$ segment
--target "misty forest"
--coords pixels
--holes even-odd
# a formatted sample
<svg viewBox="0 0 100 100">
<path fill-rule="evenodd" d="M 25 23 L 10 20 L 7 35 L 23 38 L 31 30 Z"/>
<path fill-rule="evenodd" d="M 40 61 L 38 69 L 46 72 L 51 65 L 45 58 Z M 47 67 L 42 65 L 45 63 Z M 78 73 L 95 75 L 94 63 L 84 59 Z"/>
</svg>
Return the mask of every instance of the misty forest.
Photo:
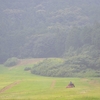
<svg viewBox="0 0 100 100">
<path fill-rule="evenodd" d="M 6 67 L 10 67 L 15 65 L 18 63 L 19 59 L 38 58 L 46 58 L 41 62 L 37 64 L 36 64 L 32 67 L 27 67 L 24 69 L 25 71 L 29 70 L 33 74 L 45 76 L 62 77 L 81 77 L 85 76 L 100 77 L 100 0 L 0 0 L 0 64 L 4 64 Z"/>
<path fill-rule="evenodd" d="M 0 100 L 100 100 L 100 0 L 0 0 Z"/>
</svg>

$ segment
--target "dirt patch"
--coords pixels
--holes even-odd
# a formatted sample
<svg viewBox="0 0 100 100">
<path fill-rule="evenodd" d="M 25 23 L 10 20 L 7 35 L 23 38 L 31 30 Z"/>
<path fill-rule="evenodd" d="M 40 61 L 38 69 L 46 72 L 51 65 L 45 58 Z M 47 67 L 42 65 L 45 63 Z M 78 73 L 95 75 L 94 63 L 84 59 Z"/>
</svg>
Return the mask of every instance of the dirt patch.
<svg viewBox="0 0 100 100">
<path fill-rule="evenodd" d="M 34 64 L 44 60 L 44 58 L 36 58 L 34 59 L 20 59 L 20 61 L 18 65 L 17 66 L 23 65 Z"/>
<path fill-rule="evenodd" d="M 13 83 L 12 83 L 6 86 L 0 90 L 0 93 L 2 93 L 16 85 L 20 83 L 20 81 L 18 81 Z"/>
<path fill-rule="evenodd" d="M 56 83 L 56 81 L 54 79 L 53 81 L 50 88 L 52 89 L 52 87 L 53 89 Z"/>
<path fill-rule="evenodd" d="M 35 64 L 44 60 L 46 58 L 35 58 L 33 59 L 19 59 L 19 63 L 15 66 L 9 68 L 9 70 L 13 70 L 11 69 L 16 68 L 19 66 L 25 66 L 31 64 Z"/>
</svg>

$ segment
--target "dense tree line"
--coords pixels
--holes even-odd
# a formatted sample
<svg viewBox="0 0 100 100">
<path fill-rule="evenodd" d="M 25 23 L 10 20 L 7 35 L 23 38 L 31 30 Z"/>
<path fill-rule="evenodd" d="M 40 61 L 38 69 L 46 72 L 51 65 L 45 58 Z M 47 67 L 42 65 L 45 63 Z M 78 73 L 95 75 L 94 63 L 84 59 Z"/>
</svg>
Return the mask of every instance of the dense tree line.
<svg viewBox="0 0 100 100">
<path fill-rule="evenodd" d="M 81 55 L 75 56 L 75 55 L 73 56 L 71 58 L 71 56 L 65 59 L 57 59 L 59 58 L 51 59 L 52 58 L 47 59 L 40 63 L 33 66 L 33 68 L 31 68 L 31 73 L 33 74 L 45 76 L 54 77 L 100 77 L 100 56 L 99 59 L 93 58 L 88 55 Z"/>
<path fill-rule="evenodd" d="M 100 6 L 100 1 L 98 0 L 74 0 L 76 1 L 70 0 L 48 0 L 50 1 L 44 0 L 15 0 L 17 1 L 11 0 L 0 0 L 0 63 L 1 63 L 5 62 L 8 58 L 15 57 L 19 58 L 36 57 L 66 57 L 74 55 L 77 55 L 81 53 L 83 54 L 89 52 L 88 55 L 91 55 L 91 57 L 99 58 L 100 56 L 99 49 L 100 51 L 100 44 L 99 46 L 100 40 L 100 26 L 99 22 L 100 18 L 100 9 L 99 4 Z M 93 50 L 89 51 L 94 46 Z"/>
</svg>

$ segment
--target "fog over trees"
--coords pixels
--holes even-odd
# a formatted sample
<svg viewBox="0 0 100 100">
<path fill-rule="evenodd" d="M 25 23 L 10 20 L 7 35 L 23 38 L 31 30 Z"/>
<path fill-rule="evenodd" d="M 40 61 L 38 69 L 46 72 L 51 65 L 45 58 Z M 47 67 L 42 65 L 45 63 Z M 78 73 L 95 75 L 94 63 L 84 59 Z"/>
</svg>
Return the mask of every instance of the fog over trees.
<svg viewBox="0 0 100 100">
<path fill-rule="evenodd" d="M 94 62 L 95 60 L 97 68 L 99 68 L 100 54 L 100 0 L 0 0 L 0 63 L 4 63 L 7 59 L 12 57 L 23 58 L 41 58 L 58 57 L 62 57 L 64 58 L 77 56 L 83 58 L 84 58 L 84 54 L 85 55 L 91 58 L 90 61 Z"/>
</svg>

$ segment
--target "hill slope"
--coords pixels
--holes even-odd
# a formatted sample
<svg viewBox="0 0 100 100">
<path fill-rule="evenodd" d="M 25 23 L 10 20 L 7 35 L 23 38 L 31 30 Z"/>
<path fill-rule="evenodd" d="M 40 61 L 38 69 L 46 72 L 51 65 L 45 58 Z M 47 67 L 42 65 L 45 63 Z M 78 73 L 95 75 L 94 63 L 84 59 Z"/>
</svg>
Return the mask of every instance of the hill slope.
<svg viewBox="0 0 100 100">
<path fill-rule="evenodd" d="M 66 98 L 70 99 L 71 100 L 99 100 L 100 98 L 100 92 L 99 94 L 100 88 L 100 78 L 66 78 L 62 78 L 46 77 L 38 76 L 31 74 L 27 71 L 24 71 L 25 65 L 27 64 L 23 65 L 21 65 L 14 67 L 11 69 L 8 68 L 3 66 L 4 65 L 0 65 L 0 100 L 8 99 L 11 100 L 22 100 L 20 99 L 26 100 L 30 99 L 31 100 L 51 100 L 66 100 Z M 69 89 L 71 88 L 66 88 L 70 81 L 71 81 L 75 84 L 75 88 Z M 30 64 L 26 66 L 34 66 L 32 65 L 34 64 L 30 65 Z M 58 60 L 59 62 L 63 60 Z M 4 91 L 1 91 L 2 90 Z"/>
</svg>

